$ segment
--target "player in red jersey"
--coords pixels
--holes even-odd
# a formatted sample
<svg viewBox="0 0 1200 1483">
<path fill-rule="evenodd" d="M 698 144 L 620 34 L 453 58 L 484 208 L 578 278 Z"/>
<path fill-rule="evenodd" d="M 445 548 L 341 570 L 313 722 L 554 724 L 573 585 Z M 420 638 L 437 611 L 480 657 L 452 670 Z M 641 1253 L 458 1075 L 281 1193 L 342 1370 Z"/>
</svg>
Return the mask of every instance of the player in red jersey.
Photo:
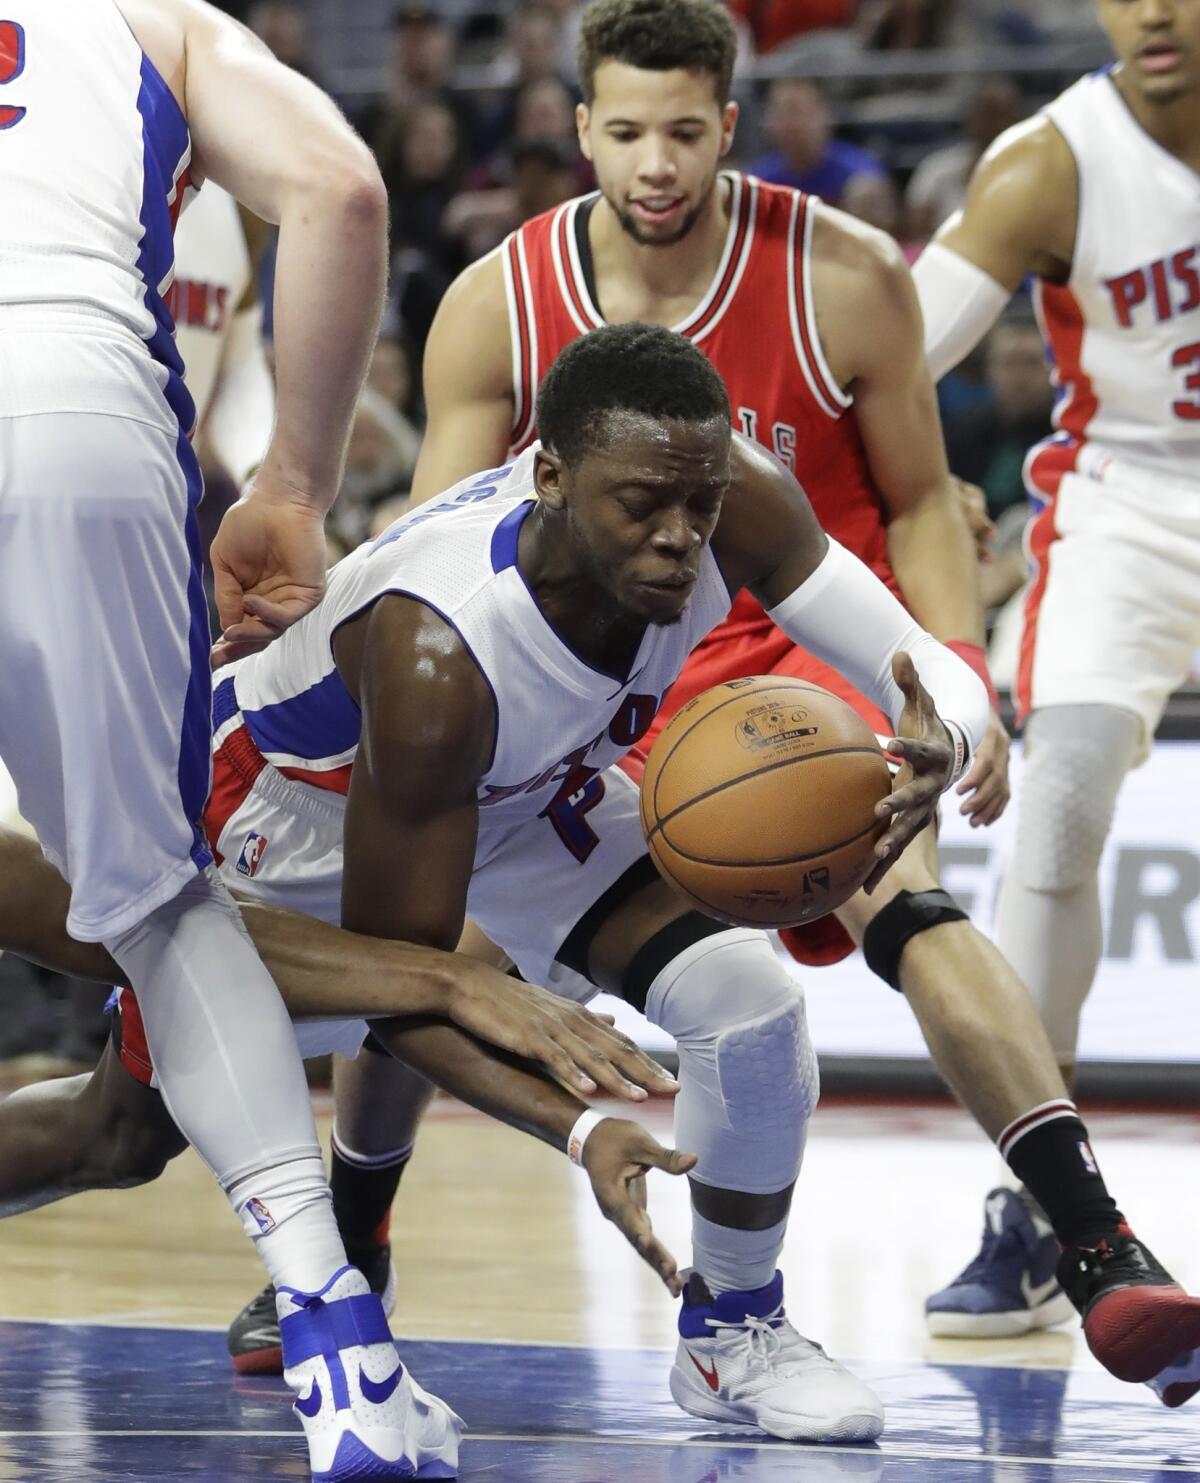
<svg viewBox="0 0 1200 1483">
<path fill-rule="evenodd" d="M 567 342 L 607 322 L 652 321 L 686 334 L 722 371 L 740 428 L 796 470 L 825 528 L 871 567 L 936 637 L 979 659 L 982 622 L 972 545 L 946 465 L 915 293 L 901 255 L 890 239 L 798 192 L 772 187 L 719 167 L 732 146 L 738 108 L 728 98 L 735 42 L 726 12 L 715 0 L 595 0 L 586 13 L 581 48 L 580 144 L 596 169 L 601 191 L 530 222 L 451 286 L 432 329 L 424 373 L 430 425 L 416 477 L 416 499 L 428 498 L 473 469 L 499 464 L 534 438 L 534 394 L 543 371 Z M 1064 1240 L 1098 1231 L 1097 1188 L 1078 1151 L 1086 1139 L 1026 990 L 1005 961 L 939 887 L 933 836 L 908 851 L 872 896 L 859 895 L 838 915 L 876 973 L 907 995 L 940 1070 L 1016 1168 L 1026 1169 L 1054 1206 Z M 419 1086 L 376 1057 L 340 1069 L 333 1183 L 336 1211 L 351 1242 L 386 1241 L 386 1218 L 422 1104 Z M 845 681 L 782 638 L 752 601 L 739 600 L 726 622 L 696 650 L 665 704 L 662 720 L 697 692 L 725 678 L 767 672 L 801 675 L 842 693 L 881 731 L 884 718 Z M 966 782 L 964 808 L 976 823 L 990 823 L 1007 802 L 1006 740 L 997 722 Z M 827 962 L 852 950 L 848 937 L 806 955 L 804 938 L 789 933 L 797 955 Z M 271 1305 L 265 1294 L 256 1311 L 269 1320 Z"/>
</svg>

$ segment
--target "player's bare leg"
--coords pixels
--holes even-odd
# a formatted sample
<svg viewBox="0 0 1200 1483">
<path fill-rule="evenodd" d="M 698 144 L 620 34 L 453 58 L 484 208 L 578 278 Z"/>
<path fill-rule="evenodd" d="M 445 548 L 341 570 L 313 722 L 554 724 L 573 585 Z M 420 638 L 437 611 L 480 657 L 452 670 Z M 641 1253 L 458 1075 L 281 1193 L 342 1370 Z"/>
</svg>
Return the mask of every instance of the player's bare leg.
<svg viewBox="0 0 1200 1483">
<path fill-rule="evenodd" d="M 1031 1207 L 1014 1191 L 998 1190 L 989 1199 L 983 1260 L 1008 1263 L 1008 1305 L 997 1304 L 994 1277 L 988 1286 L 974 1264 L 956 1279 L 955 1288 L 930 1299 L 929 1316 L 933 1331 L 958 1335 L 1020 1332 L 1061 1321 L 1069 1312 L 1062 1292 L 1082 1315 L 1089 1345 L 1109 1370 L 1125 1380 L 1148 1380 L 1200 1342 L 1200 1303 L 1186 1295 L 1137 1240 L 1112 1200 L 1091 1150 L 1086 1128 L 1071 1102 L 1047 1035 L 1024 986 L 1001 954 L 957 910 L 938 886 L 933 840 L 908 850 L 872 897 L 856 896 L 839 914 L 878 972 L 906 994 L 940 1071 L 997 1145 L 1009 1166 L 1038 1204 Z"/>
</svg>

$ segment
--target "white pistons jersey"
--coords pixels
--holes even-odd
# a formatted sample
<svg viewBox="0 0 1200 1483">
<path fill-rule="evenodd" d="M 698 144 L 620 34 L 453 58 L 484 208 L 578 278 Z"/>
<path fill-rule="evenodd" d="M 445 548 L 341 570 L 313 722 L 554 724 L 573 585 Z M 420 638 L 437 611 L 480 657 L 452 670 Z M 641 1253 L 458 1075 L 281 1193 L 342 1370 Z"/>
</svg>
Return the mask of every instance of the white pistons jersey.
<svg viewBox="0 0 1200 1483">
<path fill-rule="evenodd" d="M 175 241 L 175 278 L 166 300 L 176 327 L 177 344 L 186 368 L 188 388 L 195 404 L 197 419 L 202 424 L 217 389 L 229 327 L 250 287 L 253 274 L 251 256 L 236 201 L 210 180 L 190 204 L 177 229 Z"/>
<path fill-rule="evenodd" d="M 187 122 L 171 91 L 143 53 L 114 0 L 11 0 L 0 12 L 0 417 L 49 412 L 109 413 L 151 422 L 169 431 L 194 420 L 164 299 L 173 271 L 172 232 L 186 187 L 191 144 Z"/>
<path fill-rule="evenodd" d="M 323 603 L 264 651 L 243 661 L 217 692 L 215 747 L 221 748 L 224 729 L 246 728 L 259 753 L 281 774 L 338 793 L 346 793 L 361 729 L 361 715 L 335 668 L 331 643 L 338 628 L 388 593 L 408 594 L 426 604 L 456 630 L 494 693 L 496 730 L 494 754 L 479 785 L 481 865 L 507 832 L 540 815 L 548 818 L 577 859 L 585 858 L 593 838 L 583 817 L 605 788 L 598 774 L 621 758 L 644 733 L 690 651 L 727 613 L 731 599 L 711 550 L 705 551 L 693 596 L 677 624 L 648 627 L 627 676 L 601 673 L 576 655 L 549 623 L 516 564 L 521 523 L 534 507 L 535 445 L 507 467 L 469 478 L 435 502 L 405 515 L 377 539 L 359 548 L 333 568 Z"/>
<path fill-rule="evenodd" d="M 1056 435 L 1033 450 L 1025 468 L 1034 502 L 1055 496 L 1064 473 L 1091 473 L 1110 458 L 1176 479 L 1196 479 L 1200 464 L 1200 176 L 1164 149 L 1138 125 L 1108 71 L 1082 78 L 1043 110 L 1073 151 L 1078 177 L 1078 222 L 1069 281 L 1061 286 L 1039 281 L 1034 299 L 1053 364 L 1059 398 L 1054 416 Z"/>
</svg>

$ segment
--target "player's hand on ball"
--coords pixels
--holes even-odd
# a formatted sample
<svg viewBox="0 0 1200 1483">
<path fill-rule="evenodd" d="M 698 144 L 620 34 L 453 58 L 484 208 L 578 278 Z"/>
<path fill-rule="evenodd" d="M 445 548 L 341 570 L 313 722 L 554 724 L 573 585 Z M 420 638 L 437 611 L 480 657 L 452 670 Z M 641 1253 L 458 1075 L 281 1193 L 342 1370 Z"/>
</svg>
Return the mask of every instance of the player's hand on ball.
<svg viewBox="0 0 1200 1483">
<path fill-rule="evenodd" d="M 965 799 L 960 808 L 960 814 L 969 817 L 972 828 L 993 824 L 1001 816 L 1010 799 L 1009 768 L 1010 738 L 999 717 L 992 713 L 987 732 L 976 753 L 969 770 L 956 789 L 956 793 Z"/>
<path fill-rule="evenodd" d="M 903 760 L 890 794 L 876 806 L 876 817 L 889 825 L 875 845 L 876 864 L 863 885 L 868 895 L 915 836 L 935 818 L 939 796 L 950 783 L 954 762 L 954 748 L 948 732 L 918 676 L 909 654 L 900 651 L 892 659 L 893 676 L 905 699 L 897 736 L 886 743 L 885 750 Z"/>
<path fill-rule="evenodd" d="M 606 1018 L 537 986 L 508 977 L 476 959 L 460 956 L 458 978 L 451 991 L 448 1016 L 464 1030 L 499 1048 L 542 1065 L 568 1090 L 588 1097 L 600 1091 L 631 1101 L 644 1101 L 648 1094 L 674 1096 L 679 1084 Z"/>
<path fill-rule="evenodd" d="M 264 469 L 250 490 L 226 512 L 210 550 L 215 596 L 222 633 L 211 655 L 214 668 L 263 648 L 319 603 L 325 589 L 327 557 L 322 509 L 274 480 Z"/>
<path fill-rule="evenodd" d="M 584 1146 L 582 1161 L 602 1213 L 619 1228 L 641 1257 L 655 1270 L 674 1297 L 681 1295 L 683 1284 L 674 1258 L 654 1234 L 646 1207 L 646 1173 L 654 1167 L 676 1176 L 687 1173 L 697 1162 L 697 1156 L 662 1147 L 644 1128 L 626 1119 L 607 1118 L 595 1126 Z"/>
</svg>

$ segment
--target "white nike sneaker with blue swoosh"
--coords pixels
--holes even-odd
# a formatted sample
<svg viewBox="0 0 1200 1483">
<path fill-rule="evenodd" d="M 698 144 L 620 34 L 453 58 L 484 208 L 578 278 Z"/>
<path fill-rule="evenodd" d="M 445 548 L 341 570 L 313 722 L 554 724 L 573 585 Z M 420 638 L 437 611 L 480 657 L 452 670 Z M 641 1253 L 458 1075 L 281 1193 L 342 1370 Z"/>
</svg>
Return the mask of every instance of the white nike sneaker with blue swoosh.
<svg viewBox="0 0 1200 1483">
<path fill-rule="evenodd" d="M 313 1483 L 346 1483 L 357 1479 L 456 1478 L 463 1423 L 450 1407 L 417 1384 L 399 1358 L 380 1299 L 357 1269 L 345 1266 L 319 1293 L 311 1294 L 280 1286 L 276 1293 L 286 1381 L 296 1394 L 294 1409 L 306 1432 Z"/>
</svg>

